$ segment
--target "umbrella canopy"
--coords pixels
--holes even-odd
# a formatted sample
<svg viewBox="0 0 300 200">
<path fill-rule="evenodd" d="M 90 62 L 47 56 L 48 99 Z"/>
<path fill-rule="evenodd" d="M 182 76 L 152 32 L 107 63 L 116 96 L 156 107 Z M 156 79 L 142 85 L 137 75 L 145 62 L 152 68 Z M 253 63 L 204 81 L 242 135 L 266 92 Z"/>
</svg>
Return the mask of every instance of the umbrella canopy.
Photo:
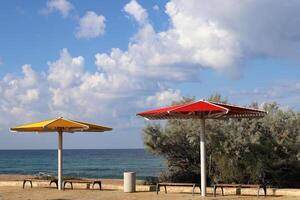
<svg viewBox="0 0 300 200">
<path fill-rule="evenodd" d="M 58 132 L 58 131 L 74 133 L 72 132 L 99 132 L 110 131 L 113 129 L 108 127 L 78 121 L 65 119 L 61 117 L 62 118 L 59 118 L 28 124 L 17 126 L 9 130 L 16 132 Z"/>
<path fill-rule="evenodd" d="M 205 141 L 205 119 L 215 119 L 238 118 L 257 118 L 264 117 L 267 113 L 261 110 L 230 105 L 222 103 L 200 100 L 200 101 L 184 104 L 167 107 L 138 113 L 136 114 L 150 120 L 171 119 L 197 119 L 201 120 L 200 141 L 200 152 L 201 192 L 201 196 L 206 196 L 206 163 L 205 156 L 206 158 Z"/>
<path fill-rule="evenodd" d="M 13 132 L 42 132 L 40 133 L 49 132 L 57 132 L 58 134 L 58 189 L 61 190 L 62 188 L 62 160 L 63 132 L 67 132 L 71 133 L 78 132 L 99 132 L 110 131 L 113 129 L 111 128 L 99 125 L 83 122 L 73 120 L 65 119 L 61 117 L 62 118 L 58 118 L 39 122 L 28 124 L 17 126 L 13 128 L 9 129 Z"/>
<path fill-rule="evenodd" d="M 206 100 L 200 100 L 200 101 L 184 104 L 172 106 L 164 108 L 158 109 L 137 113 L 137 114 L 147 119 L 155 120 L 164 119 L 205 119 L 213 119 L 236 118 L 257 118 L 265 116 L 266 112 L 261 110 L 230 105 L 221 103 L 205 101 Z"/>
</svg>

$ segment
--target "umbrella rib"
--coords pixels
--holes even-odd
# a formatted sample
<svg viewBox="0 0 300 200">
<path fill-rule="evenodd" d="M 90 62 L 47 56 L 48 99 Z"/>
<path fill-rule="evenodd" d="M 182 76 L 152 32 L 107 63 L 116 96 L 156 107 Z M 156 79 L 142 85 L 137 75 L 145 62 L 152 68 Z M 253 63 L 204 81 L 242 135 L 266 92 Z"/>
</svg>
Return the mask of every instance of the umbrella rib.
<svg viewBox="0 0 300 200">
<path fill-rule="evenodd" d="M 226 115 L 229 111 L 229 109 L 214 103 L 215 102 L 204 101 L 209 104 L 220 108 L 225 110 L 227 112 L 225 113 Z"/>
<path fill-rule="evenodd" d="M 207 118 L 215 118 L 213 117 L 219 118 L 227 114 L 228 112 L 228 110 L 223 111 L 218 113 L 210 114 L 207 115 Z"/>
<path fill-rule="evenodd" d="M 86 128 L 83 128 L 84 130 L 89 129 L 89 126 L 85 125 L 86 124 L 81 124 L 81 123 L 66 119 L 65 119 L 61 117 L 59 118 L 58 118 L 52 121 L 44 126 L 42 127 L 44 128 L 48 128 L 46 127 L 53 123 L 59 120 L 60 119 L 62 119 L 69 122 L 77 124 Z"/>
<path fill-rule="evenodd" d="M 47 128 L 46 127 L 59 119 L 60 119 L 62 118 L 58 118 L 53 120 L 47 124 L 43 126 L 43 128 Z"/>
<path fill-rule="evenodd" d="M 216 102 L 212 102 L 210 103 L 217 104 L 218 104 L 226 106 L 227 105 L 228 106 L 237 107 L 249 110 L 252 110 L 253 112 L 257 111 L 255 112 L 261 112 L 267 114 L 268 114 L 268 112 L 258 109 L 252 108 L 248 108 L 244 106 L 239 106 L 231 104 L 228 104 Z"/>
<path fill-rule="evenodd" d="M 169 112 L 169 115 L 172 111 L 188 106 L 196 103 L 198 102 L 190 102 L 192 103 L 188 103 L 180 106 L 179 104 L 179 107 L 174 108 L 167 111 L 168 114 Z"/>
<path fill-rule="evenodd" d="M 87 129 L 89 129 L 89 126 L 82 123 L 71 120 L 65 119 L 63 119 L 70 122 L 75 123 L 79 125 L 83 126 Z"/>
</svg>

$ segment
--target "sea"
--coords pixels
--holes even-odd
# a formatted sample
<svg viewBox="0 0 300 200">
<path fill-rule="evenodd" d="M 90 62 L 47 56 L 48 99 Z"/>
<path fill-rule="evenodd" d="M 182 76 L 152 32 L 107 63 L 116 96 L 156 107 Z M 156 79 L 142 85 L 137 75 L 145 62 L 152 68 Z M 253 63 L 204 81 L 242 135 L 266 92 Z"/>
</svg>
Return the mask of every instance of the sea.
<svg viewBox="0 0 300 200">
<path fill-rule="evenodd" d="M 123 173 L 127 171 L 136 172 L 137 178 L 143 180 L 149 177 L 158 177 L 161 172 L 165 170 L 165 161 L 161 157 L 152 154 L 143 149 L 77 149 L 75 150 L 67 149 L 63 151 L 63 176 L 70 177 L 101 178 L 123 178 Z M 57 150 L 0 150 L 0 174 L 12 174 L 33 175 L 44 174 L 56 176 L 57 174 Z"/>
</svg>

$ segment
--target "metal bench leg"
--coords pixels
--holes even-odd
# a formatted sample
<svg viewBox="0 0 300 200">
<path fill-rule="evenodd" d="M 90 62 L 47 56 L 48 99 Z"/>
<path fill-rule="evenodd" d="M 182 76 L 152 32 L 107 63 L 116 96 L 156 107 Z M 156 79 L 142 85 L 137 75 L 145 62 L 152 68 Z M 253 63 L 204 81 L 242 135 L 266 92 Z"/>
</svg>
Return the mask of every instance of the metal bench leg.
<svg viewBox="0 0 300 200">
<path fill-rule="evenodd" d="M 65 186 L 67 183 L 68 182 L 63 182 L 63 190 L 65 190 Z"/>
<path fill-rule="evenodd" d="M 164 189 L 165 187 L 165 193 L 167 193 L 167 188 L 165 184 Z"/>
<path fill-rule="evenodd" d="M 214 184 L 213 191 L 213 196 L 216 197 L 216 190 L 217 188 Z"/>
<path fill-rule="evenodd" d="M 26 182 L 29 182 L 32 189 L 33 185 L 32 187 L 32 181 L 28 180 L 24 180 L 26 181 L 23 181 L 23 190 L 25 188 Z"/>
<path fill-rule="evenodd" d="M 223 196 L 224 196 L 224 192 L 223 187 L 221 187 L 222 195 Z"/>
<path fill-rule="evenodd" d="M 160 186 L 157 182 L 156 187 L 156 191 L 157 195 L 158 195 L 160 188 Z"/>
<path fill-rule="evenodd" d="M 242 194 L 241 189 L 242 187 L 241 188 L 240 186 L 236 188 L 239 189 L 239 195 L 241 195 Z"/>
<path fill-rule="evenodd" d="M 55 183 L 57 189 L 58 187 L 58 182 L 56 180 L 52 180 L 51 182 L 50 180 L 49 187 L 51 187 L 52 183 Z"/>
<path fill-rule="evenodd" d="M 193 186 L 192 194 L 194 197 L 194 195 L 195 183 Z"/>
<path fill-rule="evenodd" d="M 72 190 L 73 190 L 73 186 L 72 182 L 68 182 L 64 182 L 64 188 L 65 190 L 65 185 L 68 183 L 69 183 Z"/>
<path fill-rule="evenodd" d="M 99 190 L 103 189 L 102 188 L 101 186 L 101 182 L 97 182 L 92 184 L 92 189 L 94 189 L 94 185 L 97 184 L 99 185 Z"/>
<path fill-rule="evenodd" d="M 267 194 L 267 190 L 265 186 L 261 186 L 263 187 L 259 186 L 258 189 L 257 193 L 257 197 L 259 197 L 259 193 L 260 189 L 263 189 L 265 198 Z"/>
</svg>

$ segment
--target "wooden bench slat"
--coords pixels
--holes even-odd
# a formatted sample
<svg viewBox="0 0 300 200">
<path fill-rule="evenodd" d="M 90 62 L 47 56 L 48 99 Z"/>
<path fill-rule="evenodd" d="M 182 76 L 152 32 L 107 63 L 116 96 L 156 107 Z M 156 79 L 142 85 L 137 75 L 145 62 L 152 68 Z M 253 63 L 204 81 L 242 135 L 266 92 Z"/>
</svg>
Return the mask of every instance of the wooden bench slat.
<svg viewBox="0 0 300 200">
<path fill-rule="evenodd" d="M 218 187 L 236 187 L 241 186 L 241 184 L 214 184 Z"/>
<path fill-rule="evenodd" d="M 95 181 L 91 181 L 77 180 L 63 180 L 66 182 L 79 183 L 89 183 L 100 182 L 100 180 Z"/>
<path fill-rule="evenodd" d="M 198 185 L 200 184 L 192 183 L 159 183 L 157 184 L 164 186 L 162 185 L 171 186 L 189 186 Z"/>
<path fill-rule="evenodd" d="M 258 184 L 256 185 L 250 185 L 242 184 L 241 187 L 245 187 L 243 188 L 250 187 L 252 188 L 257 187 L 261 187 L 263 186 Z"/>
</svg>

